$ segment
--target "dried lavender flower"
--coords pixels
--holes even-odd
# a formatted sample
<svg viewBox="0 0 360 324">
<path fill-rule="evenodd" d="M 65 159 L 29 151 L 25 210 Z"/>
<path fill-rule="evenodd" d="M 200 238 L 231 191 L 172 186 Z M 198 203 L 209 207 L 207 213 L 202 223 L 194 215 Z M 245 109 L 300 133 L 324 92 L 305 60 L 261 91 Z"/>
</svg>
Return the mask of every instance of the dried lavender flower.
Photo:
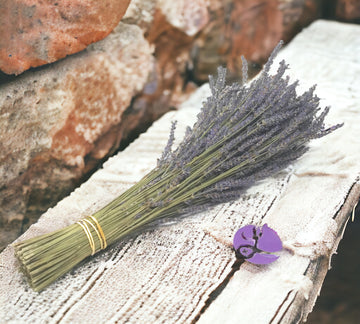
<svg viewBox="0 0 360 324">
<path fill-rule="evenodd" d="M 319 98 L 314 94 L 315 86 L 299 97 L 296 93 L 297 81 L 289 85 L 289 78 L 283 76 L 288 67 L 285 62 L 281 60 L 277 73 L 269 76 L 270 67 L 281 46 L 281 42 L 272 53 L 260 76 L 248 86 L 237 83 L 226 85 L 226 69 L 219 67 L 217 79 L 210 77 L 211 96 L 204 104 L 197 121 L 179 146 L 172 154 L 170 158 L 164 158 L 159 161 L 159 167 L 165 168 L 169 171 L 177 171 L 179 175 L 174 183 L 177 184 L 191 174 L 191 181 L 183 192 L 187 190 L 192 193 L 186 199 L 188 204 L 192 206 L 192 211 L 196 211 L 196 206 L 202 207 L 204 201 L 217 203 L 232 199 L 238 198 L 246 189 L 257 181 L 267 177 L 284 168 L 308 150 L 306 144 L 312 139 L 321 137 L 333 131 L 342 125 L 336 125 L 325 129 L 323 122 L 329 110 L 328 106 L 317 118 L 319 107 Z M 243 58 L 243 80 L 247 79 L 247 63 Z M 193 192 L 190 188 L 196 188 Z"/>
<path fill-rule="evenodd" d="M 226 69 L 219 67 L 217 78 L 211 76 L 209 80 L 212 95 L 204 103 L 194 127 L 187 129 L 184 139 L 174 151 L 173 148 L 175 123 L 172 124 L 170 138 L 156 167 L 140 181 L 93 215 L 59 231 L 14 244 L 15 252 L 32 288 L 37 291 L 42 289 L 87 257 L 130 234 L 138 233 L 150 225 L 206 209 L 214 205 L 238 198 L 246 189 L 257 181 L 272 175 L 290 164 L 306 151 L 309 140 L 327 135 L 342 125 L 336 125 L 326 129 L 324 125 L 324 119 L 330 109 L 326 108 L 319 114 L 319 99 L 314 93 L 314 87 L 300 96 L 295 93 L 297 82 L 290 83 L 289 78 L 284 76 L 287 66 L 283 60 L 280 64 L 276 74 L 270 76 L 269 71 L 275 57 L 281 46 L 281 42 L 274 50 L 259 77 L 247 85 L 240 83 L 226 84 Z M 243 80 L 247 81 L 247 63 L 243 58 Z"/>
<path fill-rule="evenodd" d="M 282 250 L 282 242 L 276 231 L 272 229 L 265 223 L 261 228 L 253 225 L 247 225 L 239 229 L 234 236 L 233 244 L 237 257 L 245 260 L 251 263 L 260 265 L 261 264 L 268 264 L 273 262 L 280 257 L 271 253 L 277 252 Z"/>
</svg>

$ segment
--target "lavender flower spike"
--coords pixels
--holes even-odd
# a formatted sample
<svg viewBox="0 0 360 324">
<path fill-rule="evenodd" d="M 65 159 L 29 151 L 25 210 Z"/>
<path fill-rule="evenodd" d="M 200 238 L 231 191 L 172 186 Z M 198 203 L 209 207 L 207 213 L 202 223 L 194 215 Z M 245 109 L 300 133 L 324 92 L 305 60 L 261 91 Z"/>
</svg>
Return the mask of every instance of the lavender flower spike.
<svg viewBox="0 0 360 324">
<path fill-rule="evenodd" d="M 278 259 L 279 256 L 270 253 L 275 252 L 282 250 L 282 243 L 277 233 L 266 224 L 261 227 L 257 227 L 254 225 L 247 225 L 239 229 L 234 236 L 233 242 L 233 246 L 235 250 L 237 257 L 244 259 L 251 263 L 256 264 L 266 264 L 271 263 Z"/>
</svg>

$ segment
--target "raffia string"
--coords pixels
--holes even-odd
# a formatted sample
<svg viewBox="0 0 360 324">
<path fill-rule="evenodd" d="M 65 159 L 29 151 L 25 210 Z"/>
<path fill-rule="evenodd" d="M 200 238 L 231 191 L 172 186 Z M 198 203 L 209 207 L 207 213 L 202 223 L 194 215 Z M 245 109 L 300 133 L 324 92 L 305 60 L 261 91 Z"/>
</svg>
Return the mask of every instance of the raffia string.
<svg viewBox="0 0 360 324">
<path fill-rule="evenodd" d="M 104 233 L 99 223 L 96 219 L 96 218 L 92 216 L 89 216 L 77 222 L 82 228 L 84 231 L 88 239 L 90 247 L 92 251 L 91 255 L 94 255 L 96 252 L 96 248 L 94 239 L 92 235 L 91 228 L 89 228 L 89 224 L 91 226 L 96 233 L 99 241 L 100 243 L 100 250 L 106 249 L 107 245 L 106 238 Z"/>
</svg>

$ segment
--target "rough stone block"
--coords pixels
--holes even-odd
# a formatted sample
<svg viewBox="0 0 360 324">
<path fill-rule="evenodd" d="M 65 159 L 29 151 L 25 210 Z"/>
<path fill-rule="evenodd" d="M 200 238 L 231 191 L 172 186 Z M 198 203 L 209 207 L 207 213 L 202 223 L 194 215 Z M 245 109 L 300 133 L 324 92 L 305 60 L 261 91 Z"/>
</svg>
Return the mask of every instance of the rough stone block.
<svg viewBox="0 0 360 324">
<path fill-rule="evenodd" d="M 210 23 L 200 32 L 192 49 L 192 60 L 194 64 L 194 78 L 200 81 L 206 81 L 209 74 L 213 74 L 217 66 L 226 65 L 235 77 L 241 75 L 241 58 L 243 54 L 250 63 L 250 74 L 256 74 L 264 63 L 275 46 L 281 39 L 286 42 L 292 39 L 301 29 L 320 17 L 322 1 L 317 0 L 313 1 L 303 0 L 299 1 L 291 0 L 281 0 L 277 1 L 269 0 L 211 0 L 209 6 Z"/>
<path fill-rule="evenodd" d="M 6 0 L 1 2 L 0 7 L 0 69 L 9 74 L 19 74 L 30 68 L 56 61 L 70 54 L 81 51 L 88 45 L 102 39 L 110 33 L 117 25 L 127 9 L 130 0 L 110 0 L 94 1 L 86 0 L 58 1 L 20 0 L 14 1 Z"/>
<path fill-rule="evenodd" d="M 42 69 L 26 72 L 11 83 L 0 85 L 0 228 L 0 246 L 17 236 L 24 225 L 24 214 L 31 218 L 32 211 L 47 207 L 69 192 L 84 174 L 117 146 L 123 135 L 136 127 L 145 111 L 131 111 L 124 116 L 124 111 L 129 105 L 133 96 L 142 89 L 147 79 L 153 62 L 152 49 L 137 26 L 120 24 L 108 38 L 88 47 L 85 51 Z"/>
<path fill-rule="evenodd" d="M 348 21 L 355 21 L 359 22 L 360 18 L 360 2 L 357 0 L 336 0 L 335 3 L 335 15 L 337 19 Z"/>
</svg>

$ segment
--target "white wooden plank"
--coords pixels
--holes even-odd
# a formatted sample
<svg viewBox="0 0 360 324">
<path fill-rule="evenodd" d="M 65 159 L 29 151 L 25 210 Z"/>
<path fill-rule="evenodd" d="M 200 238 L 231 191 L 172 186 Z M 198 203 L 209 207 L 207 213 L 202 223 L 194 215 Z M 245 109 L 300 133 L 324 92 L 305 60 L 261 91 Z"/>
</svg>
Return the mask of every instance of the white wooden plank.
<svg viewBox="0 0 360 324">
<path fill-rule="evenodd" d="M 323 99 L 323 105 L 331 104 L 332 110 L 327 121 L 331 124 L 344 121 L 346 126 L 327 137 L 312 143 L 310 151 L 291 168 L 251 188 L 242 199 L 168 226 L 149 231 L 119 243 L 84 263 L 40 293 L 32 292 L 19 270 L 11 246 L 3 251 L 0 262 L 0 322 L 15 323 L 31 322 L 42 323 L 189 323 L 196 321 L 203 323 L 286 323 L 304 319 L 311 308 L 328 267 L 329 258 L 336 248 L 349 212 L 359 197 L 359 162 L 360 98 L 358 92 L 360 87 L 359 72 L 360 26 L 318 21 L 305 30 L 278 55 L 291 65 L 290 76 L 300 79 L 304 89 L 318 82 L 317 94 Z M 192 123 L 203 99 L 209 91 L 205 85 L 178 111 L 166 115 L 127 149 L 111 159 L 82 186 L 41 217 L 20 239 L 25 239 L 63 227 L 95 211 L 125 190 L 153 168 L 167 140 L 171 119 L 179 120 L 177 138 L 181 139 L 185 125 Z M 263 268 L 244 263 L 237 272 L 232 270 L 235 256 L 228 244 L 237 228 L 244 224 L 266 222 L 276 229 L 288 247 L 277 262 Z M 210 297 L 219 294 L 215 300 Z"/>
<path fill-rule="evenodd" d="M 210 306 L 200 319 L 199 323 L 218 323 L 221 318 L 221 323 L 234 323 L 235 318 L 239 318 L 241 323 L 285 323 L 305 320 L 314 303 L 327 270 L 331 254 L 335 252 L 350 210 L 359 199 L 359 155 L 360 141 L 358 136 L 360 113 L 360 73 L 360 27 L 332 22 L 318 21 L 298 35 L 281 53 L 280 58 L 284 58 L 291 67 L 290 75 L 296 79 L 300 79 L 303 90 L 313 83 L 318 83 L 317 93 L 324 105 L 331 105 L 332 109 L 327 122 L 343 121 L 345 125 L 342 129 L 326 138 L 312 142 L 310 151 L 295 164 L 291 179 L 281 197 L 266 216 L 264 220 L 276 229 L 287 245 L 294 250 L 294 254 L 283 251 L 279 262 L 263 269 L 249 264 L 242 266 L 219 297 Z"/>
</svg>

